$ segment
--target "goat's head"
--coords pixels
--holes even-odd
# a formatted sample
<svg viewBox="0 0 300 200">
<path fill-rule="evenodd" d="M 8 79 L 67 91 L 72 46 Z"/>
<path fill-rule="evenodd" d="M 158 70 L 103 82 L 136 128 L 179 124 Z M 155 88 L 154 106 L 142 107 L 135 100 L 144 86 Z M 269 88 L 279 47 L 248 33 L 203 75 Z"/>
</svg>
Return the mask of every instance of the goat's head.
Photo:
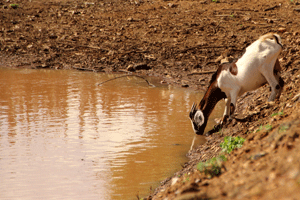
<svg viewBox="0 0 300 200">
<path fill-rule="evenodd" d="M 192 126 L 194 130 L 197 135 L 203 135 L 204 133 L 205 128 L 207 123 L 207 119 L 206 119 L 204 114 L 201 110 L 196 108 L 196 104 L 194 102 L 191 109 L 191 110 L 189 114 L 189 117 L 192 123 Z"/>
<path fill-rule="evenodd" d="M 190 121 L 191 120 L 194 131 L 197 135 L 203 135 L 208 121 L 208 119 L 215 106 L 219 100 L 226 98 L 226 94 L 224 92 L 223 93 L 219 87 L 217 87 L 216 81 L 219 73 L 223 70 L 224 66 L 222 64 L 214 75 L 213 75 L 208 88 L 198 106 L 197 107 L 195 103 L 193 103 L 190 113 L 189 114 Z"/>
</svg>

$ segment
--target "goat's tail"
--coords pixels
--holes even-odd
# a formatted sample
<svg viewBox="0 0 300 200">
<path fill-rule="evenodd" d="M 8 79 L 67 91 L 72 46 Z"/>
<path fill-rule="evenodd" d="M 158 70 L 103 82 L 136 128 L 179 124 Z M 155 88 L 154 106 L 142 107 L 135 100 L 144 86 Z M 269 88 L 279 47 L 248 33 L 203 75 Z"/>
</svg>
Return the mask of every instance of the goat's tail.
<svg viewBox="0 0 300 200">
<path fill-rule="evenodd" d="M 276 41 L 277 43 L 278 44 L 282 47 L 281 37 L 277 34 L 273 33 L 268 33 L 260 37 L 261 42 L 262 42 L 268 39 L 272 39 Z"/>
</svg>

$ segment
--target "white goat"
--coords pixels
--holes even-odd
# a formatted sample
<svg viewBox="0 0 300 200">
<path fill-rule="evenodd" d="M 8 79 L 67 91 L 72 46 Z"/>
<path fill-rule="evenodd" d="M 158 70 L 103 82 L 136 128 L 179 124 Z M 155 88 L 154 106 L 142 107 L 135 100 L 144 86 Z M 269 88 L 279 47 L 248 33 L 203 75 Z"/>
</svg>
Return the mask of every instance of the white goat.
<svg viewBox="0 0 300 200">
<path fill-rule="evenodd" d="M 222 124 L 226 122 L 228 117 L 232 116 L 234 112 L 237 99 L 239 96 L 248 91 L 254 90 L 267 83 L 269 83 L 271 87 L 271 94 L 268 101 L 274 101 L 276 97 L 279 99 L 284 83 L 283 79 L 279 76 L 280 64 L 278 60 L 278 57 L 282 49 L 281 39 L 279 35 L 273 33 L 269 33 L 262 36 L 252 44 L 246 48 L 246 51 L 241 58 L 234 63 L 229 63 L 221 64 L 216 72 L 212 77 L 210 84 L 203 98 L 197 107 L 194 102 L 189 116 L 192 122 L 193 128 L 196 134 L 203 135 L 208 119 L 208 118 L 218 101 L 225 98 L 226 105 L 223 117 L 221 123 Z"/>
</svg>

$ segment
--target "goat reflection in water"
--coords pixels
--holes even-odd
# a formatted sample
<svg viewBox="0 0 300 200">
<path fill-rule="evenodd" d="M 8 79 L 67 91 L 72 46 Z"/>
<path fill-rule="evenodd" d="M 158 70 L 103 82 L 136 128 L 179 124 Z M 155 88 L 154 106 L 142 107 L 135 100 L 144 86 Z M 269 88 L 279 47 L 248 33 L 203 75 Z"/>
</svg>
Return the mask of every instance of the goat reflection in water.
<svg viewBox="0 0 300 200">
<path fill-rule="evenodd" d="M 268 101 L 274 101 L 275 99 L 279 99 L 284 83 L 283 79 L 280 77 L 279 73 L 281 69 L 278 57 L 282 49 L 282 43 L 279 35 L 273 33 L 269 33 L 262 36 L 246 48 L 246 52 L 236 62 L 230 63 L 222 63 L 211 79 L 210 84 L 203 98 L 200 102 L 198 106 L 194 103 L 189 114 L 190 119 L 194 130 L 197 135 L 203 135 L 209 117 L 216 104 L 222 99 L 225 99 L 226 104 L 224 114 L 219 126 L 219 128 L 229 120 L 231 120 L 235 110 L 237 98 L 246 92 L 257 89 L 266 83 L 269 83 L 271 87 L 271 93 Z M 191 150 L 193 147 L 192 143 Z"/>
</svg>

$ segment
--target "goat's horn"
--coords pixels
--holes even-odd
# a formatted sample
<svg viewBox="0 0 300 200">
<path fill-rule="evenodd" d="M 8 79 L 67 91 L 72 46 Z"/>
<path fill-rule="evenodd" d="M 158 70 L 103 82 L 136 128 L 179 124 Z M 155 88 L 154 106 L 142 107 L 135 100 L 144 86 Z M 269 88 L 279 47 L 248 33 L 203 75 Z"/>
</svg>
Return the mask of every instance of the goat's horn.
<svg viewBox="0 0 300 200">
<path fill-rule="evenodd" d="M 196 108 L 196 104 L 194 102 L 191 109 L 191 112 L 194 112 Z"/>
<path fill-rule="evenodd" d="M 196 105 L 194 102 L 193 104 L 189 115 L 190 119 L 193 119 L 194 115 L 196 111 Z"/>
</svg>

